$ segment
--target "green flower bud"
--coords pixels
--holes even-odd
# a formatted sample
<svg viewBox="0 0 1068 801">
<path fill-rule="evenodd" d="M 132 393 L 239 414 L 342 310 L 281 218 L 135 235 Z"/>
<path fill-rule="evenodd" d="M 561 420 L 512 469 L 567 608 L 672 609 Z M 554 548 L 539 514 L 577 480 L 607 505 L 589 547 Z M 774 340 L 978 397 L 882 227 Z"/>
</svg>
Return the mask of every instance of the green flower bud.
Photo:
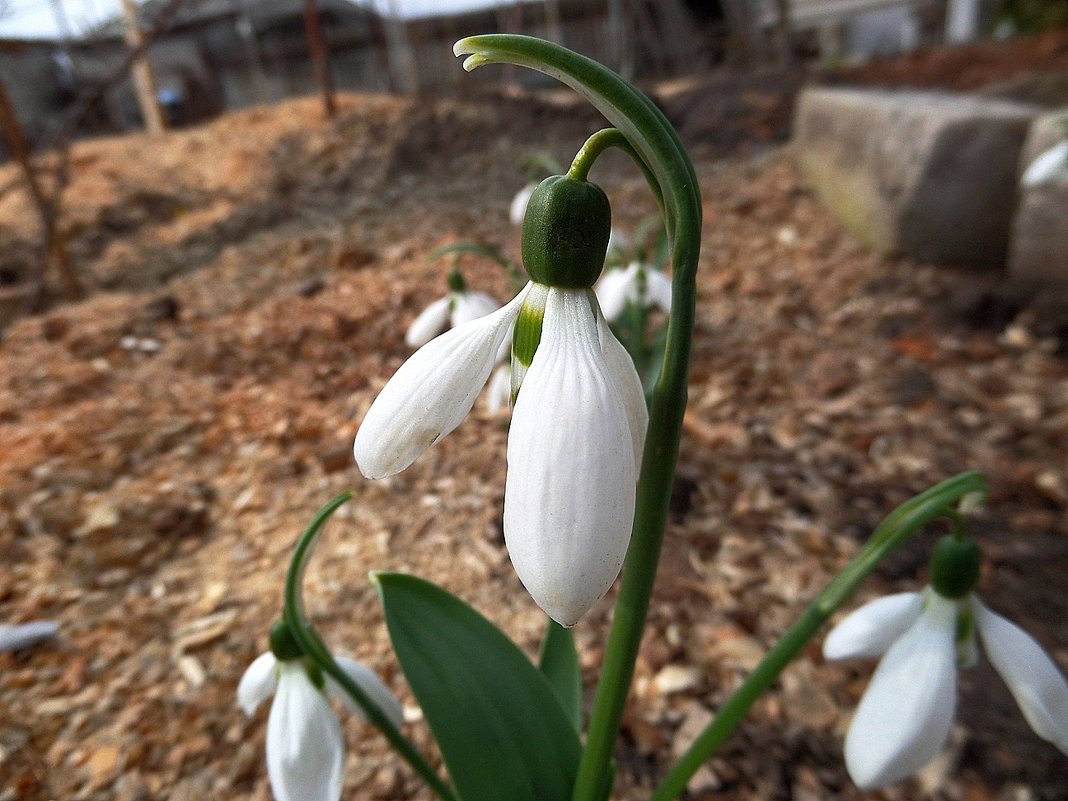
<svg viewBox="0 0 1068 801">
<path fill-rule="evenodd" d="M 937 593 L 945 598 L 956 599 L 962 598 L 970 593 L 978 581 L 982 557 L 979 547 L 971 540 L 958 538 L 951 535 L 945 535 L 938 540 L 933 551 L 930 563 L 931 583 Z"/>
<path fill-rule="evenodd" d="M 279 661 L 286 661 L 298 658 L 303 656 L 303 652 L 293 635 L 285 620 L 278 620 L 271 627 L 269 638 L 270 650 Z"/>
<path fill-rule="evenodd" d="M 575 288 L 593 287 L 603 267 L 611 228 L 611 209 L 606 195 L 597 185 L 558 174 L 545 179 L 535 189 L 527 205 L 522 234 L 522 255 L 524 266 L 533 281 L 552 287 Z"/>
</svg>

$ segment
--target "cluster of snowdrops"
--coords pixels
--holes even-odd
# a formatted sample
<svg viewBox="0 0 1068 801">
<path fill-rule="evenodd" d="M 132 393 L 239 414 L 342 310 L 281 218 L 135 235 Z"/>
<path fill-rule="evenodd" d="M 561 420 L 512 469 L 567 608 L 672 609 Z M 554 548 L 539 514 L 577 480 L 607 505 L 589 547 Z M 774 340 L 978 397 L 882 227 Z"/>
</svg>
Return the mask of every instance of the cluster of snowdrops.
<svg viewBox="0 0 1068 801">
<path fill-rule="evenodd" d="M 613 750 L 658 558 L 681 426 L 700 228 L 700 198 L 693 170 L 673 131 L 653 105 L 613 73 L 562 48 L 523 37 L 483 36 L 460 41 L 456 52 L 471 54 L 464 67 L 506 61 L 544 70 L 584 93 L 615 126 L 590 136 L 568 171 L 523 188 L 512 205 L 512 220 L 522 228 L 523 267 L 529 279 L 505 305 L 467 285 L 457 269 L 449 275 L 446 293 L 413 319 L 405 340 L 416 350 L 381 390 L 360 424 L 353 448 L 358 469 L 369 480 L 395 475 L 462 423 L 487 383 L 486 405 L 495 412 L 511 408 L 503 521 L 508 557 L 528 593 L 549 618 L 540 660 L 536 666 L 485 619 L 443 589 L 392 573 L 375 577 L 396 655 L 440 747 L 450 781 L 443 779 L 404 737 L 402 707 L 390 689 L 366 665 L 330 654 L 303 613 L 299 583 L 322 524 L 347 495 L 326 506 L 299 540 L 286 582 L 283 617 L 271 631 L 270 648 L 247 669 L 236 694 L 248 714 L 274 693 L 266 734 L 267 769 L 278 801 L 338 801 L 343 790 L 344 740 L 330 697 L 377 727 L 438 797 L 450 801 L 502 798 L 538 801 L 604 801 L 611 795 Z M 986 490 L 982 476 L 964 472 L 894 509 L 851 564 L 836 577 L 731 698 L 654 791 L 652 801 L 673 799 L 755 700 L 883 557 L 926 523 L 943 518 L 952 527 L 932 551 L 929 587 L 871 601 L 840 621 L 823 641 L 826 658 L 881 658 L 844 740 L 845 767 L 858 786 L 872 788 L 900 781 L 923 767 L 945 744 L 955 714 L 957 669 L 977 662 L 980 642 L 1036 733 L 1068 754 L 1068 682 L 1035 640 L 975 597 L 982 555 L 966 532 L 965 512 Z M 643 172 L 662 211 L 664 250 L 629 244 L 612 226 L 609 200 L 587 175 L 598 155 L 611 146 L 627 152 Z M 570 629 L 616 582 L 623 572 L 597 692 L 588 711 Z"/>
</svg>

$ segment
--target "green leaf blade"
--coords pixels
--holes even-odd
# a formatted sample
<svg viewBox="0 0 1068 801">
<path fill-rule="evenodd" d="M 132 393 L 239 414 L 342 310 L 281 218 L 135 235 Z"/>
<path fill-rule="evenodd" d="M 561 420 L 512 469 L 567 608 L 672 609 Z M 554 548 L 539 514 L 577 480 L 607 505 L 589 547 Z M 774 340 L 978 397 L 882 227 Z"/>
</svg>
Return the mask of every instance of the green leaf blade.
<svg viewBox="0 0 1068 801">
<path fill-rule="evenodd" d="M 457 792 L 463 801 L 569 801 L 581 752 L 578 736 L 548 680 L 502 632 L 467 604 L 435 585 L 412 576 L 385 573 L 375 576 L 393 648 L 438 744 Z"/>
<path fill-rule="evenodd" d="M 549 619 L 546 628 L 541 647 L 539 658 L 539 668 L 550 684 L 566 715 L 576 732 L 581 732 L 583 704 L 581 671 L 572 631 Z"/>
</svg>

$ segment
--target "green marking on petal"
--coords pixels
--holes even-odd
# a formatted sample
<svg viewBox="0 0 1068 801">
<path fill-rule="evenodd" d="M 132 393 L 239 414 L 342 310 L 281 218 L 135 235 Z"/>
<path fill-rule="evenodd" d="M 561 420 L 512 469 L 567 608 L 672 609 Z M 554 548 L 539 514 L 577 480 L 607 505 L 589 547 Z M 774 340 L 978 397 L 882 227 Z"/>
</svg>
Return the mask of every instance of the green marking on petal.
<svg viewBox="0 0 1068 801">
<path fill-rule="evenodd" d="M 512 351 L 513 358 L 518 360 L 524 367 L 529 367 L 541 339 L 547 288 L 534 284 L 527 298 L 522 305 L 514 327 Z"/>
</svg>

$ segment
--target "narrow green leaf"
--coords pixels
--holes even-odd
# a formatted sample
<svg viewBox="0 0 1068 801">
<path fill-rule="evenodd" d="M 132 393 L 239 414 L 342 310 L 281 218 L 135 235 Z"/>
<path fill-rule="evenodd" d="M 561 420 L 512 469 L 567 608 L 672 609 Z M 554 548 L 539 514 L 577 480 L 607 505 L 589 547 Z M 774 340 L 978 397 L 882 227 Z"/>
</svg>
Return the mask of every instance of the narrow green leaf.
<svg viewBox="0 0 1068 801">
<path fill-rule="evenodd" d="M 582 747 L 548 680 L 502 632 L 467 604 L 435 585 L 409 575 L 381 573 L 374 576 L 385 613 L 386 622 L 396 656 L 432 730 L 459 796 L 465 801 L 570 801 Z"/>
<path fill-rule="evenodd" d="M 539 668 L 548 680 L 570 722 L 577 732 L 581 732 L 582 718 L 582 678 L 572 630 L 561 626 L 553 620 L 548 619 L 539 657 Z"/>
<path fill-rule="evenodd" d="M 499 251 L 488 246 L 472 242 L 457 242 L 438 247 L 427 254 L 427 260 L 432 261 L 449 254 L 471 254 L 488 258 L 506 266 L 509 262 Z"/>
</svg>

